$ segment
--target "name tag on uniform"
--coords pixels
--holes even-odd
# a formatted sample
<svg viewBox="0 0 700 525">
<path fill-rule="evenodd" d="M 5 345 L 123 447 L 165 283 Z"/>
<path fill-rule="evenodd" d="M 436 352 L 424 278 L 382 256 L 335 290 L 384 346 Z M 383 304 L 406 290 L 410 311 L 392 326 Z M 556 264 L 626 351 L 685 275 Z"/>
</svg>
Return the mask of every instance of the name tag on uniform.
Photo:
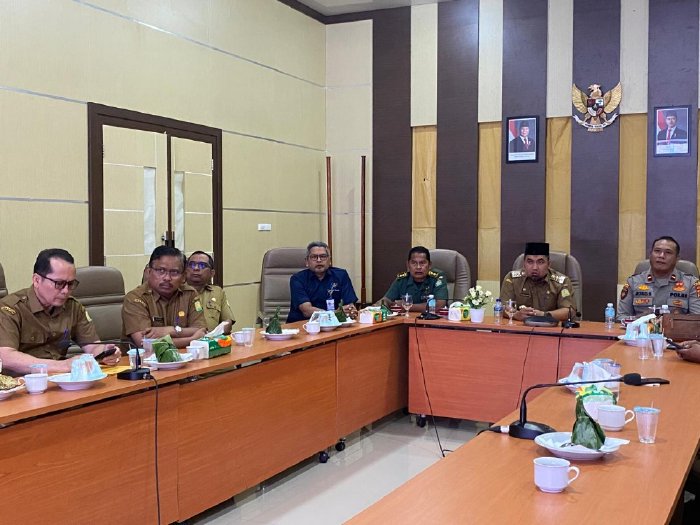
<svg viewBox="0 0 700 525">
<path fill-rule="evenodd" d="M 155 316 L 151 318 L 152 320 L 152 322 L 164 322 L 164 318 L 162 317 Z"/>
</svg>

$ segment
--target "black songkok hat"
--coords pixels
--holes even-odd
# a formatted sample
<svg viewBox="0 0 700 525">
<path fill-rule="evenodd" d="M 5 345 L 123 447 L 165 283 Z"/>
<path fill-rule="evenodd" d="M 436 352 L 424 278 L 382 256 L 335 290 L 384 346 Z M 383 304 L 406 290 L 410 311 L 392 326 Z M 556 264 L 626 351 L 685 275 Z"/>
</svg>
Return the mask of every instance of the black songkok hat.
<svg viewBox="0 0 700 525">
<path fill-rule="evenodd" d="M 524 255 L 541 255 L 549 257 L 549 243 L 539 242 L 527 242 L 525 248 Z"/>
</svg>

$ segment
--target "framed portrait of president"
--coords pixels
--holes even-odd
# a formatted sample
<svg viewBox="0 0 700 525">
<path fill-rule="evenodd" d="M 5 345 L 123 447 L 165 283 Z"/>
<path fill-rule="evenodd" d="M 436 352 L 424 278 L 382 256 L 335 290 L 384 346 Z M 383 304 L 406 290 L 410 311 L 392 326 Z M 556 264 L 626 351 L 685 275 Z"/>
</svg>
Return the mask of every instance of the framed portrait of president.
<svg viewBox="0 0 700 525">
<path fill-rule="evenodd" d="M 538 162 L 538 148 L 539 116 L 522 116 L 520 117 L 510 117 L 506 119 L 505 147 L 507 163 L 534 162 Z"/>
<path fill-rule="evenodd" d="M 690 156 L 691 132 L 690 105 L 683 106 L 654 107 L 655 121 L 655 125 L 653 129 L 654 157 L 663 157 Z"/>
</svg>

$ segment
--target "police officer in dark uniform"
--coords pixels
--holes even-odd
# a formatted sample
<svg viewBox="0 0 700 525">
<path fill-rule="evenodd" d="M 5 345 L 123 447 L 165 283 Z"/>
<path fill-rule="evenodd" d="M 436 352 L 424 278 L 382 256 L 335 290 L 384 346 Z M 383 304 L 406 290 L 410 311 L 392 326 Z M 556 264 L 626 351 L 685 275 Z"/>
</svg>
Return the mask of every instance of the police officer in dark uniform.
<svg viewBox="0 0 700 525">
<path fill-rule="evenodd" d="M 524 267 L 520 270 L 513 270 L 506 275 L 502 284 L 500 298 L 504 304 L 509 300 L 513 300 L 520 308 L 514 317 L 517 321 L 532 316 L 550 316 L 560 321 L 566 320 L 576 309 L 571 282 L 568 277 L 550 268 L 549 251 L 549 243 L 531 242 L 526 244 L 524 256 Z"/>
<path fill-rule="evenodd" d="M 78 284 L 73 256 L 65 250 L 54 248 L 41 251 L 34 264 L 32 286 L 9 295 L 0 300 L 0 356 L 4 368 L 18 375 L 29 373 L 31 364 L 46 364 L 50 373 L 71 371 L 72 360 L 64 360 L 69 347 L 74 343 L 82 347 L 85 352 L 97 355 L 115 345 L 94 344 L 100 340 L 93 323 L 85 309 L 70 293 Z M 103 363 L 110 365 L 118 363 L 121 354 L 118 349 L 114 354 L 102 359 Z"/>
<path fill-rule="evenodd" d="M 445 275 L 439 270 L 432 270 L 429 250 L 422 246 L 415 246 L 409 251 L 407 263 L 407 271 L 399 273 L 384 296 L 376 304 L 384 304 L 388 306 L 399 300 L 406 294 L 410 294 L 413 299 L 412 311 L 425 311 L 428 296 L 433 295 L 436 300 L 436 308 L 441 308 L 446 305 L 448 298 L 448 291 Z"/>
<path fill-rule="evenodd" d="M 650 265 L 649 270 L 629 277 L 621 291 L 618 306 L 618 318 L 650 314 L 653 306 L 661 307 L 665 303 L 673 313 L 694 314 L 700 314 L 700 283 L 696 277 L 684 273 L 676 268 L 680 250 L 678 242 L 670 236 L 664 236 L 655 240 L 652 244 L 652 249 L 649 257 Z"/>
</svg>

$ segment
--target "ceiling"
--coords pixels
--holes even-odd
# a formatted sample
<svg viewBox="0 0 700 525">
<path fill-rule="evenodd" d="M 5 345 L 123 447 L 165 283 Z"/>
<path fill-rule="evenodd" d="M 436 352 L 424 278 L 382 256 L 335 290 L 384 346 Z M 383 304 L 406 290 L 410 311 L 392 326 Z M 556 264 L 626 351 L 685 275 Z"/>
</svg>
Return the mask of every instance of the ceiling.
<svg viewBox="0 0 700 525">
<path fill-rule="evenodd" d="M 446 0 L 299 0 L 299 1 L 323 15 L 327 16 L 364 11 L 369 11 L 415 5 L 435 3 Z"/>
</svg>

